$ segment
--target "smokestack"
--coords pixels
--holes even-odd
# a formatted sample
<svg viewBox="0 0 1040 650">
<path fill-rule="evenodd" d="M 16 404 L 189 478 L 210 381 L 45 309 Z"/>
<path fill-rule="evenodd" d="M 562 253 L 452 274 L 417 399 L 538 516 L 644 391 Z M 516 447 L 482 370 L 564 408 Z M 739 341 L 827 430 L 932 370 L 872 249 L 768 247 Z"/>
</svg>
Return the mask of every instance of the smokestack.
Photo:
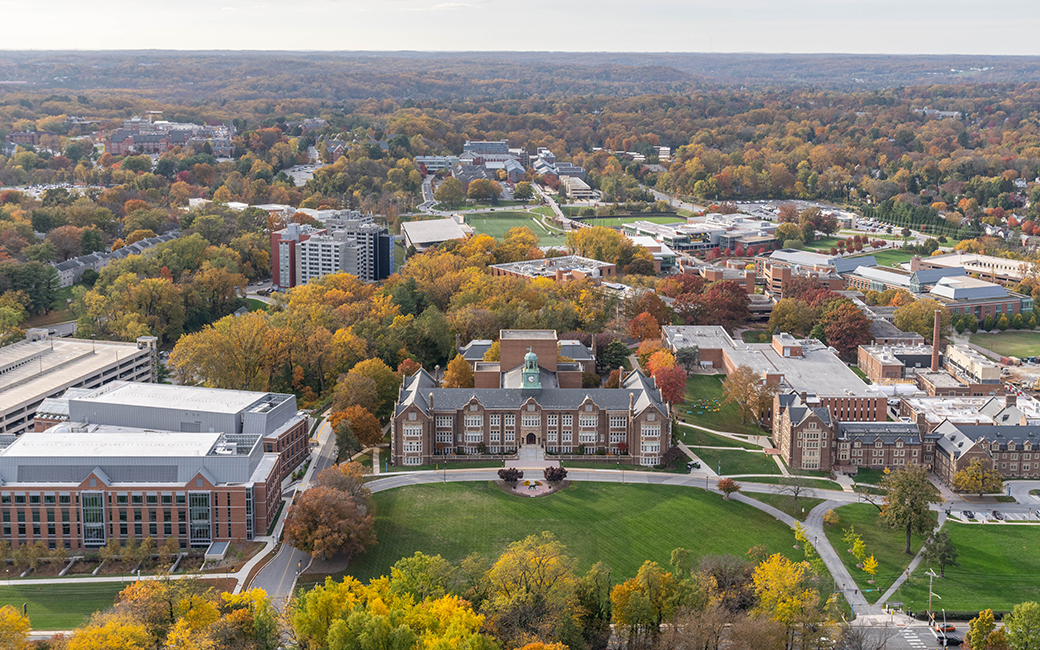
<svg viewBox="0 0 1040 650">
<path fill-rule="evenodd" d="M 935 310 L 934 315 L 933 337 L 932 348 L 931 369 L 933 372 L 939 370 L 938 362 L 941 331 L 941 310 Z"/>
</svg>

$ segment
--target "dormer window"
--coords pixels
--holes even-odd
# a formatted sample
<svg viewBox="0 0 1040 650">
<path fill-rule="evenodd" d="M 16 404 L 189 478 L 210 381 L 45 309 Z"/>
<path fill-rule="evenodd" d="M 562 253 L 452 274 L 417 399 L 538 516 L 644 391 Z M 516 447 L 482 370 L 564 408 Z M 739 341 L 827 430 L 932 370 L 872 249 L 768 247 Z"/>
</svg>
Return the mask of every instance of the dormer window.
<svg viewBox="0 0 1040 650">
<path fill-rule="evenodd" d="M 878 440 L 877 442 L 876 440 L 875 447 L 878 448 L 882 448 L 883 444 L 882 441 Z"/>
<path fill-rule="evenodd" d="M 903 446 L 903 442 L 901 441 L 897 441 L 896 444 L 896 448 L 902 448 Z"/>
</svg>

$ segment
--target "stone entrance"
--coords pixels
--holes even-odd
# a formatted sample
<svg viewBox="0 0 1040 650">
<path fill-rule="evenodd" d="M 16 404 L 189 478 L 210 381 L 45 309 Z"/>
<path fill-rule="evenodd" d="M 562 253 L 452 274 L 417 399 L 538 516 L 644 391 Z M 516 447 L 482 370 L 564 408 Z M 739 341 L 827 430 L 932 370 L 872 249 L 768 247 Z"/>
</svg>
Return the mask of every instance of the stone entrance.
<svg viewBox="0 0 1040 650">
<path fill-rule="evenodd" d="M 529 433 L 526 437 L 526 444 L 529 445 L 535 445 L 537 441 L 536 435 L 533 433 Z"/>
</svg>

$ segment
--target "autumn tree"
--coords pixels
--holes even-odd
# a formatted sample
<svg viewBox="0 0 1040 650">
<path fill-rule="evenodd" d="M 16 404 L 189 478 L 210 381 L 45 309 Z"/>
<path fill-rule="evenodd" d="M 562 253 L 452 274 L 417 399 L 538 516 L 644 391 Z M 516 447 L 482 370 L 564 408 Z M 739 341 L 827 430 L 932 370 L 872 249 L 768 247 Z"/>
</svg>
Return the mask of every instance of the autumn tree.
<svg viewBox="0 0 1040 650">
<path fill-rule="evenodd" d="M 330 424 L 334 427 L 338 427 L 341 423 L 346 422 L 360 445 L 364 447 L 375 446 L 383 442 L 382 427 L 378 419 L 369 411 L 356 404 L 338 412 L 334 412 L 330 418 Z"/>
<path fill-rule="evenodd" d="M 749 417 L 758 418 L 765 408 L 769 408 L 778 388 L 777 384 L 769 384 L 763 381 L 758 372 L 746 365 L 741 365 L 732 371 L 723 382 L 724 403 L 735 403 L 740 411 L 742 423 L 746 423 Z"/>
<path fill-rule="evenodd" d="M 7 650 L 26 650 L 29 646 L 29 634 L 31 630 L 30 620 L 13 607 L 5 604 L 0 610 L 0 648 Z"/>
<path fill-rule="evenodd" d="M 385 419 L 391 414 L 401 381 L 400 377 L 380 359 L 376 358 L 359 362 L 348 372 L 348 376 L 372 379 L 376 397 L 374 413 L 377 417 Z"/>
<path fill-rule="evenodd" d="M 769 332 L 785 332 L 800 335 L 806 335 L 811 329 L 814 321 L 813 310 L 801 300 L 785 297 L 778 301 L 774 306 L 771 312 L 768 326 Z"/>
<path fill-rule="evenodd" d="M 344 410 L 352 406 L 359 406 L 375 413 L 379 402 L 375 379 L 356 373 L 348 373 L 340 377 L 333 392 L 332 408 L 334 412 Z"/>
<path fill-rule="evenodd" d="M 436 201 L 449 205 L 453 208 L 457 205 L 464 202 L 466 197 L 461 183 L 458 179 L 452 178 L 448 178 L 441 182 L 438 186 L 434 197 Z"/>
<path fill-rule="evenodd" d="M 940 329 L 942 338 L 948 337 L 951 327 L 951 314 L 942 304 L 932 298 L 923 298 L 898 308 L 894 314 L 894 323 L 900 330 L 916 332 L 928 340 L 932 339 L 934 324 L 934 311 L 940 311 Z"/>
<path fill-rule="evenodd" d="M 905 554 L 911 554 L 911 534 L 923 535 L 931 529 L 933 520 L 929 506 L 934 503 L 941 503 L 941 498 L 936 489 L 929 480 L 925 469 L 921 466 L 911 465 L 904 468 L 891 472 L 882 478 L 880 484 L 885 493 L 880 515 L 880 521 L 891 528 L 901 528 L 905 530 Z"/>
<path fill-rule="evenodd" d="M 443 388 L 472 388 L 474 384 L 474 377 L 472 368 L 461 354 L 457 354 L 453 360 L 447 366 L 441 384 Z"/>
<path fill-rule="evenodd" d="M 680 368 L 675 366 L 671 366 L 656 370 L 653 376 L 656 385 L 665 401 L 673 406 L 685 402 L 686 388 L 686 373 Z"/>
<path fill-rule="evenodd" d="M 629 336 L 640 341 L 654 340 L 661 338 L 661 330 L 655 318 L 647 312 L 643 312 L 636 316 L 629 322 L 628 329 Z"/>
<path fill-rule="evenodd" d="M 636 577 L 615 586 L 611 592 L 613 611 L 613 620 L 620 636 L 628 641 L 630 646 L 657 639 L 661 632 L 661 624 L 672 618 L 679 607 L 688 602 L 690 585 L 684 580 L 678 579 L 655 562 L 647 561 L 640 568 Z"/>
<path fill-rule="evenodd" d="M 372 517 L 367 506 L 347 493 L 333 488 L 319 486 L 311 488 L 300 494 L 290 509 L 285 522 L 286 541 L 300 549 L 322 559 L 341 553 L 353 555 L 360 552 L 375 542 Z"/>
<path fill-rule="evenodd" d="M 809 633 L 821 633 L 826 627 L 826 617 L 822 610 L 819 591 L 810 586 L 811 573 L 807 562 L 794 562 L 778 554 L 769 557 L 756 568 L 753 575 L 753 583 L 758 602 L 755 612 L 773 619 L 784 627 L 790 648 L 797 635 Z"/>
<path fill-rule="evenodd" d="M 733 492 L 739 492 L 742 488 L 742 486 L 732 479 L 733 478 L 720 478 L 717 482 L 717 489 L 724 493 L 724 498 L 728 500 Z"/>
<path fill-rule="evenodd" d="M 489 596 L 482 606 L 482 611 L 487 617 L 486 627 L 508 647 L 515 647 L 530 639 L 566 642 L 579 634 L 570 604 L 577 584 L 575 572 L 576 561 L 565 553 L 565 548 L 551 533 L 545 532 L 538 536 L 529 536 L 523 540 L 512 543 L 487 573 Z"/>
<path fill-rule="evenodd" d="M 362 465 L 356 462 L 346 462 L 326 468 L 318 474 L 314 481 L 314 486 L 327 487 L 344 492 L 356 500 L 361 500 L 366 503 L 372 494 L 366 486 L 364 480 L 369 471 Z"/>
<path fill-rule="evenodd" d="M 335 428 L 336 443 L 338 451 L 338 460 L 348 459 L 361 450 L 362 448 L 348 421 L 344 419 L 339 422 Z"/>
<path fill-rule="evenodd" d="M 662 349 L 655 352 L 650 356 L 645 365 L 645 369 L 649 375 L 653 375 L 659 370 L 675 366 L 675 358 L 667 349 Z"/>
<path fill-rule="evenodd" d="M 863 312 L 850 301 L 842 300 L 825 311 L 822 317 L 822 323 L 828 345 L 833 346 L 845 359 L 854 358 L 859 346 L 867 344 L 872 340 L 870 319 L 865 316 Z"/>
<path fill-rule="evenodd" d="M 957 561 L 958 553 L 956 548 L 950 538 L 948 531 L 944 530 L 940 530 L 932 534 L 932 535 L 926 542 L 923 554 L 923 561 L 928 564 L 940 566 L 940 577 L 945 578 L 945 568 L 948 566 L 959 566 Z"/>
<path fill-rule="evenodd" d="M 996 628 L 994 615 L 991 609 L 987 609 L 982 611 L 974 618 L 969 621 L 968 630 L 964 637 L 965 645 L 973 650 L 979 649 L 985 650 L 989 647 L 988 640 L 990 636 Z"/>
<path fill-rule="evenodd" d="M 994 469 L 992 461 L 980 458 L 975 458 L 970 461 L 967 467 L 956 472 L 953 478 L 953 487 L 957 490 L 970 493 L 977 493 L 980 497 L 986 493 L 1000 493 L 1003 489 L 1003 481 L 999 472 Z"/>
</svg>

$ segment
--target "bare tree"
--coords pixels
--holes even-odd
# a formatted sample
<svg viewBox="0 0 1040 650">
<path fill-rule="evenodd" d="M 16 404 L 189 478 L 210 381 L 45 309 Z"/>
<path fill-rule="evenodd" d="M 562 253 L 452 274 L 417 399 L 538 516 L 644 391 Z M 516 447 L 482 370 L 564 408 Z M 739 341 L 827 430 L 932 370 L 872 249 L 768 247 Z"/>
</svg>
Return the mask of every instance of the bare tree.
<svg viewBox="0 0 1040 650">
<path fill-rule="evenodd" d="M 743 650 L 783 650 L 786 646 L 786 636 L 783 627 L 779 622 L 767 617 L 749 615 L 737 621 L 732 625 L 728 638 L 731 647 Z"/>
<path fill-rule="evenodd" d="M 810 487 L 808 481 L 794 477 L 781 478 L 775 490 L 776 494 L 780 495 L 793 504 L 794 511 L 797 512 L 799 499 L 806 498 L 814 498 L 816 494 L 814 490 Z"/>
<path fill-rule="evenodd" d="M 685 610 L 678 615 L 673 624 L 669 625 L 655 645 L 656 650 L 718 650 L 722 636 L 731 616 L 729 612 L 717 602 L 701 610 Z"/>
<path fill-rule="evenodd" d="M 842 629 L 836 650 L 884 650 L 887 646 L 887 642 L 898 634 L 898 630 L 887 623 L 877 626 L 855 626 L 845 625 Z"/>
</svg>

